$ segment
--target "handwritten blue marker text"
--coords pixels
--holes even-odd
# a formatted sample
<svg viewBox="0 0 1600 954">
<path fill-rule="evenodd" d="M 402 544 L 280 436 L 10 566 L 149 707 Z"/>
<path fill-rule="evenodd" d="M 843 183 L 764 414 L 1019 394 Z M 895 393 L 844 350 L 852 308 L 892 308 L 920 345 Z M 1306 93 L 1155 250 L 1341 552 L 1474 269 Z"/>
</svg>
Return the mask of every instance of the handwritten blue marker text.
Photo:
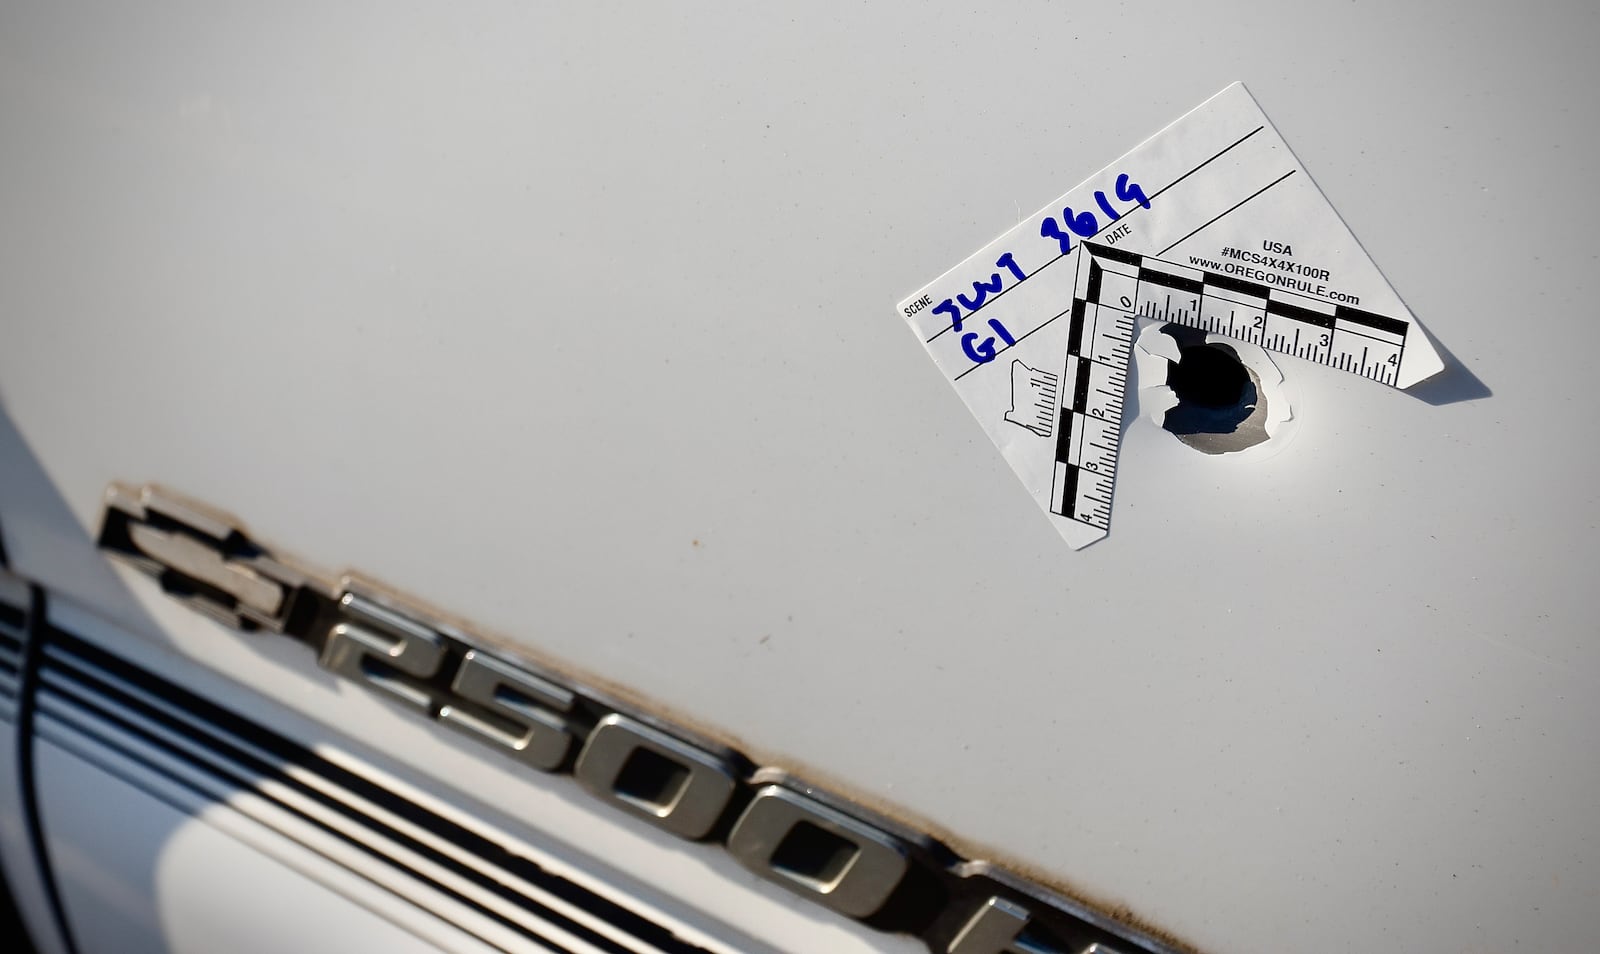
<svg viewBox="0 0 1600 954">
<path fill-rule="evenodd" d="M 964 321 L 993 297 L 997 297 L 1007 289 L 1007 273 L 1013 286 L 1029 277 L 1015 260 L 1013 253 L 1007 252 L 995 260 L 996 271 L 985 281 L 973 281 L 971 296 L 964 293 L 945 299 L 932 308 L 932 312 L 949 316 L 951 330 L 961 335 L 961 348 L 971 361 L 980 364 L 994 360 L 998 353 L 997 338 L 1007 346 L 1015 345 L 1016 339 L 999 319 L 988 319 L 987 324 L 993 335 L 980 337 L 979 333 L 965 330 Z M 1039 236 L 1057 241 L 1060 255 L 1064 256 L 1072 251 L 1072 235 L 1083 239 L 1093 237 L 1102 227 L 1100 220 L 1091 210 L 1078 213 L 1068 207 L 1063 209 L 1060 223 L 1054 216 L 1045 216 L 1040 225 Z M 1143 189 L 1126 174 L 1120 174 L 1113 190 L 1118 200 L 1149 208 L 1150 202 Z M 1106 226 L 1121 217 L 1103 190 L 1094 193 L 1099 210 L 1106 216 Z"/>
</svg>

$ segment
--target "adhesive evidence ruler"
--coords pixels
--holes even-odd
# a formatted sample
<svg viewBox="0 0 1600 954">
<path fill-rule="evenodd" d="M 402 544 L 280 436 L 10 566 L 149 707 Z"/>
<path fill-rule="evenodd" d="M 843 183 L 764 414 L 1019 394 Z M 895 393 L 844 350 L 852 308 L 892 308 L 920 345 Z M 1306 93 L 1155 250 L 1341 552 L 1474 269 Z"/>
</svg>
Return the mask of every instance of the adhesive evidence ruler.
<svg viewBox="0 0 1600 954">
<path fill-rule="evenodd" d="M 1267 285 L 1087 242 L 1078 257 L 1077 282 L 1070 313 L 1065 363 L 1061 377 L 1066 397 L 1059 406 L 1050 512 L 1103 532 L 1109 529 L 1110 505 L 1117 467 L 1128 361 L 1137 317 L 1179 324 L 1247 341 L 1268 350 L 1286 353 L 1395 385 L 1406 343 L 1407 323 Z"/>
<path fill-rule="evenodd" d="M 1427 335 L 1354 238 L 1242 85 L 1234 84 L 901 303 L 900 312 L 1064 539 L 1076 549 L 1103 538 L 1109 530 L 1133 334 L 1139 319 L 1173 322 L 1236 338 L 1404 389 L 1442 370 L 1442 362 Z"/>
</svg>

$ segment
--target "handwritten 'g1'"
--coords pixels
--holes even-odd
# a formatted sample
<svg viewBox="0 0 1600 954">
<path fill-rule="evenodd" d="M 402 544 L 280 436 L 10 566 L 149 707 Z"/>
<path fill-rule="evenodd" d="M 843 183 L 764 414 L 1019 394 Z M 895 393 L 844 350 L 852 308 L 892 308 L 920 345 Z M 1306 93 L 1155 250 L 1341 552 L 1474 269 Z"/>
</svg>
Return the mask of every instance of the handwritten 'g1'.
<svg viewBox="0 0 1600 954">
<path fill-rule="evenodd" d="M 950 329 L 960 334 L 965 326 L 961 308 L 965 308 L 968 317 L 982 307 L 991 295 L 999 295 L 1006 286 L 1002 274 L 996 270 L 987 281 L 973 281 L 973 295 L 959 294 L 953 299 L 946 298 L 933 308 L 931 312 L 946 315 L 951 319 Z M 975 363 L 991 362 L 998 352 L 994 337 L 985 337 L 980 340 L 978 334 L 969 332 L 961 338 L 963 352 Z M 996 260 L 996 268 L 1005 268 L 1018 283 L 1028 277 L 1009 251 Z M 991 319 L 986 323 L 1008 347 L 1016 342 L 1014 338 L 999 319 Z"/>
<path fill-rule="evenodd" d="M 962 336 L 961 343 L 964 352 L 968 358 L 976 363 L 986 363 L 996 358 L 997 350 L 994 337 L 984 337 L 980 343 L 977 333 L 968 332 Z M 991 319 L 986 323 L 1008 347 L 1016 343 L 1014 338 L 998 319 Z"/>
</svg>

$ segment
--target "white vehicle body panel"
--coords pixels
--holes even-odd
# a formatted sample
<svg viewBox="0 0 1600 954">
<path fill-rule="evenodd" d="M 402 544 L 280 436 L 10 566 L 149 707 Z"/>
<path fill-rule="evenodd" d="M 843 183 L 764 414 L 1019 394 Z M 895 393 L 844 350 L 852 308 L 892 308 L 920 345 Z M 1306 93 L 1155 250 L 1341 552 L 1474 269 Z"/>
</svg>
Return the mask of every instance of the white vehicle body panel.
<svg viewBox="0 0 1600 954">
<path fill-rule="evenodd" d="M 239 634 L 189 613 L 92 549 L 107 483 L 155 481 L 238 514 L 256 536 L 334 571 L 355 570 L 472 622 L 500 644 L 632 693 L 662 713 L 988 857 L 1143 918 L 1205 951 L 1591 949 L 1599 942 L 1600 762 L 1593 758 L 1600 652 L 1590 593 L 1600 553 L 1591 379 L 1600 341 L 1593 306 L 1598 15 L 1591 5 L 1067 7 L 567 8 L 479 0 L 449 5 L 10 4 L 0 15 L 0 518 L 12 567 L 129 655 L 298 739 L 328 735 L 419 791 L 607 877 L 694 932 L 782 950 L 920 950 L 796 901 L 709 848 L 684 845 L 586 800 L 568 780 L 533 778 L 326 675 L 299 648 Z M 1065 548 L 896 319 L 893 303 L 1179 113 L 1242 78 L 1446 355 L 1446 374 L 1405 394 L 1285 358 L 1301 418 L 1293 446 L 1248 465 L 1201 456 L 1142 419 L 1127 428 L 1113 535 L 1081 553 Z M 178 826 L 146 895 L 173 950 L 216 949 L 200 865 L 215 843 L 202 815 Z M 46 750 L 41 779 L 69 854 L 90 851 L 84 767 Z M 26 840 L 6 829 L 7 873 L 28 895 Z M 96 902 L 82 866 L 64 865 L 69 908 Z M 301 895 L 242 847 L 228 861 Z M 365 909 L 351 908 L 331 931 L 366 932 Z"/>
</svg>

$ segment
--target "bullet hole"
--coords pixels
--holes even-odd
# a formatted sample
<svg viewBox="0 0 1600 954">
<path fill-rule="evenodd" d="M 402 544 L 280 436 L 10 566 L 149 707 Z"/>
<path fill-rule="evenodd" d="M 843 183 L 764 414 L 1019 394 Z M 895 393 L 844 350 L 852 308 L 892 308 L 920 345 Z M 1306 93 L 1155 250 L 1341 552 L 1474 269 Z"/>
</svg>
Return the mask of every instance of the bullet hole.
<svg viewBox="0 0 1600 954">
<path fill-rule="evenodd" d="M 1221 338 L 1196 329 L 1170 324 L 1147 327 L 1140 337 L 1138 349 L 1155 383 L 1148 385 L 1161 395 L 1150 400 L 1152 418 L 1185 445 L 1210 455 L 1234 453 L 1262 444 L 1291 417 L 1287 405 L 1271 407 L 1272 402 L 1284 403 L 1279 385 L 1283 379 L 1264 352 L 1254 346 Z"/>
<path fill-rule="evenodd" d="M 1255 412 L 1258 401 L 1258 390 L 1249 371 L 1230 348 L 1222 344 L 1203 343 L 1180 346 L 1180 360 L 1169 367 L 1167 383 L 1177 397 L 1178 403 L 1167 411 L 1163 427 L 1179 436 L 1195 434 L 1232 434 Z"/>
</svg>

